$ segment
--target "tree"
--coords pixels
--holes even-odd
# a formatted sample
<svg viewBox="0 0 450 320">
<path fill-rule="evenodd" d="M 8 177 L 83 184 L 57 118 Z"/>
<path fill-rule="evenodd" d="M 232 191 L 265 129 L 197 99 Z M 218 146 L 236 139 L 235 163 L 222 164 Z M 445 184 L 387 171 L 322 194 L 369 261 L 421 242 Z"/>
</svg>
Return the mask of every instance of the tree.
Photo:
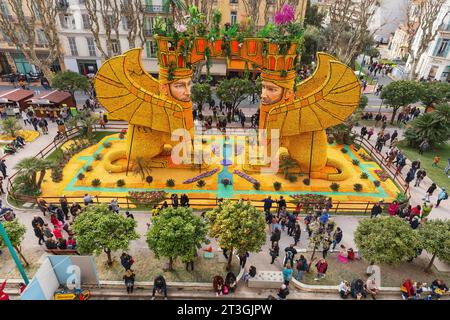
<svg viewBox="0 0 450 320">
<path fill-rule="evenodd" d="M 417 102 L 420 98 L 422 94 L 422 86 L 418 83 L 414 81 L 401 80 L 399 81 L 394 81 L 383 87 L 381 94 L 381 98 L 387 105 L 393 109 L 393 111 L 390 123 L 393 124 L 396 114 L 400 107 L 405 106 Z"/>
<path fill-rule="evenodd" d="M 258 24 L 261 2 L 260 0 L 242 0 L 243 6 L 244 4 L 245 14 L 247 17 L 251 17 L 253 23 L 256 25 Z"/>
<path fill-rule="evenodd" d="M 52 64 L 58 61 L 62 64 L 63 63 L 60 40 L 56 22 L 58 13 L 58 0 L 7 0 L 3 5 L 9 5 L 13 15 L 8 15 L 8 10 L 0 10 L 0 28 L 2 32 L 20 51 L 24 55 L 25 59 L 39 68 L 50 83 L 53 78 L 53 73 L 51 69 Z M 42 47 L 49 48 L 45 58 L 42 57 Z"/>
<path fill-rule="evenodd" d="M 168 12 L 171 11 L 172 15 L 172 21 L 174 22 L 181 21 L 181 18 L 183 14 L 184 11 L 185 13 L 188 9 L 185 2 L 182 1 L 184 0 L 163 0 L 163 8 L 164 12 Z"/>
<path fill-rule="evenodd" d="M 407 37 L 407 47 L 409 56 L 408 61 L 410 68 L 410 79 L 415 81 L 418 77 L 417 66 L 422 55 L 429 49 L 429 45 L 435 37 L 442 24 L 444 24 L 445 19 L 448 14 L 448 9 L 442 20 L 438 22 L 438 18 L 441 11 L 447 0 L 421 0 L 423 1 L 408 0 L 408 3 L 406 11 L 406 20 L 405 24 Z M 416 46 L 417 50 L 414 50 L 413 44 L 415 41 L 418 45 Z"/>
<path fill-rule="evenodd" d="M 138 46 L 143 47 L 145 42 L 144 31 L 144 7 L 141 0 L 121 0 L 120 7 L 122 14 L 122 18 L 126 20 L 126 25 L 128 30 L 127 39 L 129 43 L 129 48 L 136 48 L 136 40 L 138 37 L 140 41 Z"/>
<path fill-rule="evenodd" d="M 23 171 L 23 173 L 30 178 L 31 185 L 39 191 L 47 170 L 51 168 L 54 164 L 51 160 L 29 157 L 21 159 L 15 166 L 15 169 Z M 38 172 L 40 173 L 38 179 L 37 176 Z"/>
<path fill-rule="evenodd" d="M 221 248 L 226 249 L 229 253 L 227 270 L 230 270 L 233 256 L 233 251 L 236 250 L 238 254 L 244 254 L 247 252 L 258 252 L 266 241 L 265 228 L 265 218 L 257 209 L 248 202 L 241 200 L 237 202 L 227 200 L 222 202 L 214 209 L 205 213 L 210 223 L 210 236 L 216 238 L 219 243 Z"/>
<path fill-rule="evenodd" d="M 68 70 L 69 71 L 59 72 L 55 75 L 52 85 L 54 88 L 69 92 L 71 95 L 74 101 L 76 101 L 75 96 L 75 91 L 85 91 L 89 90 L 90 86 L 89 81 L 87 77 L 76 72 Z"/>
<path fill-rule="evenodd" d="M 305 16 L 304 21 L 305 26 L 310 26 L 315 27 L 321 30 L 323 21 L 327 13 L 321 12 L 320 13 L 319 6 L 316 4 L 311 5 L 311 0 L 307 0 L 307 4 Z"/>
<path fill-rule="evenodd" d="M 197 83 L 193 85 L 191 90 L 192 96 L 191 96 L 193 104 L 194 103 L 196 103 L 200 111 L 202 108 L 203 104 L 207 103 L 212 100 L 211 92 L 211 88 L 209 84 L 207 83 Z"/>
<path fill-rule="evenodd" d="M 429 220 L 424 224 L 420 226 L 419 230 L 419 234 L 421 242 L 421 248 L 422 248 L 432 255 L 431 261 L 425 269 L 425 272 L 429 272 L 433 264 L 436 257 L 437 257 L 444 262 L 450 263 L 450 221 L 446 220 L 434 219 L 436 220 Z"/>
<path fill-rule="evenodd" d="M 157 216 L 153 218 L 152 225 L 147 234 L 147 242 L 149 247 L 155 254 L 158 259 L 160 256 L 169 258 L 169 270 L 173 270 L 173 263 L 179 256 L 185 261 L 193 261 L 196 250 L 201 247 L 201 243 L 210 243 L 206 237 L 208 232 L 206 223 L 199 216 L 194 214 L 191 208 L 180 207 L 178 208 L 168 208 L 164 210 Z"/>
<path fill-rule="evenodd" d="M 93 35 L 96 46 L 102 55 L 104 59 L 109 59 L 113 54 L 113 49 L 112 44 L 114 40 L 117 45 L 118 54 L 122 53 L 119 34 L 119 30 L 121 15 L 121 3 L 117 0 L 86 0 L 85 3 L 86 11 L 88 15 L 89 29 Z M 100 38 L 100 32 L 103 36 L 103 31 L 106 37 L 106 49 L 102 47 L 102 42 Z M 102 29 L 100 25 L 100 21 L 102 25 Z"/>
<path fill-rule="evenodd" d="M 434 145 L 446 142 L 450 137 L 450 105 L 446 103 L 437 106 L 435 111 L 424 114 L 411 122 L 404 135 L 406 140 L 410 146 L 417 148 L 424 140 L 428 140 L 430 145 Z"/>
<path fill-rule="evenodd" d="M 20 245 L 24 238 L 26 231 L 26 227 L 17 220 L 19 219 L 15 219 L 11 221 L 6 221 L 2 222 L 4 228 L 13 247 L 19 254 L 23 260 L 27 267 L 30 265 L 22 253 Z M 1 235 L 0 234 L 0 249 L 6 246 Z"/>
<path fill-rule="evenodd" d="M 289 174 L 289 169 L 293 168 L 298 166 L 298 165 L 295 160 L 294 161 L 291 157 L 287 156 L 288 157 L 283 157 L 280 162 L 280 169 L 282 169 L 284 173 L 284 177 L 287 178 Z"/>
<path fill-rule="evenodd" d="M 410 227 L 410 225 L 399 217 L 384 217 L 373 219 L 364 219 L 360 221 L 354 234 L 354 239 L 361 256 L 372 264 L 376 263 L 397 264 L 401 262 L 406 261 L 415 256 L 419 243 L 419 238 L 417 232 Z"/>
<path fill-rule="evenodd" d="M 111 255 L 112 252 L 119 250 L 128 251 L 130 241 L 139 239 L 141 237 L 135 231 L 137 223 L 134 219 L 130 219 L 109 210 L 106 204 L 90 205 L 75 219 L 73 225 L 73 230 L 76 237 L 78 250 L 82 253 L 90 254 L 94 253 L 98 255 L 102 252 L 106 253 L 108 260 L 108 265 L 112 265 L 113 261 Z"/>
<path fill-rule="evenodd" d="M 10 136 L 12 137 L 16 137 L 16 135 L 17 131 L 22 129 L 22 127 L 17 118 L 13 117 L 8 117 L 1 121 L 1 127 L 2 131 L 6 133 Z"/>
<path fill-rule="evenodd" d="M 93 114 L 88 110 L 82 110 L 84 111 L 79 111 L 76 115 L 72 117 L 66 122 L 66 127 L 71 128 L 79 126 L 81 128 L 82 134 L 80 134 L 90 140 L 93 138 L 93 129 L 94 125 L 98 123 L 99 118 L 100 117 L 94 114 Z"/>
<path fill-rule="evenodd" d="M 425 105 L 423 106 L 434 108 L 436 104 L 448 101 L 450 97 L 450 84 L 446 82 L 425 82 L 421 83 L 422 89 L 422 94 L 419 100 Z"/>
<path fill-rule="evenodd" d="M 307 272 L 309 272 L 315 258 L 316 251 L 322 246 L 323 246 L 325 240 L 327 236 L 326 229 L 327 231 L 328 222 L 324 225 L 326 226 L 321 226 L 319 222 L 316 221 L 316 222 L 311 223 L 310 228 L 312 232 L 311 237 L 309 237 L 309 247 L 313 249 L 311 256 L 310 261 L 307 268 Z"/>
<path fill-rule="evenodd" d="M 324 36 L 322 31 L 317 27 L 312 25 L 308 25 L 305 30 L 303 37 L 303 50 L 301 58 L 302 63 L 306 64 L 310 64 L 315 58 L 317 51 L 320 51 L 325 46 L 326 40 L 325 36 Z"/>
<path fill-rule="evenodd" d="M 133 162 L 132 171 L 135 175 L 140 175 L 143 182 L 145 180 L 147 176 L 151 173 L 152 169 L 151 165 L 141 157 L 137 157 L 135 162 Z"/>
<path fill-rule="evenodd" d="M 256 89 L 254 84 L 251 80 L 238 78 L 234 78 L 230 79 L 225 79 L 219 82 L 217 86 L 216 93 L 217 97 L 225 104 L 229 103 L 234 111 L 237 108 L 241 102 L 245 100 L 248 96 L 254 93 Z"/>
</svg>

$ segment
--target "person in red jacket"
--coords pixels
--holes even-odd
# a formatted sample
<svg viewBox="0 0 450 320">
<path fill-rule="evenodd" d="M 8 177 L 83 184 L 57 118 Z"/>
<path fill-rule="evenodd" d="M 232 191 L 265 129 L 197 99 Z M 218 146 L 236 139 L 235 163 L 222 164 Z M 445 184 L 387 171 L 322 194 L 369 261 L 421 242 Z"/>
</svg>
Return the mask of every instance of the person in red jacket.
<svg viewBox="0 0 450 320">
<path fill-rule="evenodd" d="M 410 220 L 412 220 L 414 216 L 420 216 L 421 212 L 421 207 L 422 206 L 418 205 L 417 206 L 411 209 L 410 218 Z"/>
<path fill-rule="evenodd" d="M 4 290 L 6 286 L 6 279 L 0 286 L 0 301 L 4 301 L 9 300 L 9 296 L 8 294 L 4 292 Z"/>
<path fill-rule="evenodd" d="M 399 205 L 397 201 L 394 201 L 389 205 L 388 212 L 390 216 L 394 216 L 398 214 L 397 213 Z"/>
<path fill-rule="evenodd" d="M 321 279 L 326 276 L 325 275 L 328 267 L 328 264 L 325 259 L 321 259 L 317 262 L 316 267 L 318 272 L 316 278 L 313 280 L 317 280 L 316 281 Z"/>
</svg>

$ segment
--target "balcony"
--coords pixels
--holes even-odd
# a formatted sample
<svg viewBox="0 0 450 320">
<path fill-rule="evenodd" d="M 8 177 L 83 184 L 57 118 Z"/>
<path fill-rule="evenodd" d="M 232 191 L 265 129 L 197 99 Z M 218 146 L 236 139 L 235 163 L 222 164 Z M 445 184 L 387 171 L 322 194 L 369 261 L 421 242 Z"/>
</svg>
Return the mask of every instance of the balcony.
<svg viewBox="0 0 450 320">
<path fill-rule="evenodd" d="M 164 12 L 164 7 L 161 5 L 145 5 L 144 8 L 145 12 L 148 13 L 169 13 L 165 11 Z"/>
<path fill-rule="evenodd" d="M 49 47 L 48 44 L 44 43 L 36 43 L 35 46 L 37 48 L 47 48 Z"/>
</svg>

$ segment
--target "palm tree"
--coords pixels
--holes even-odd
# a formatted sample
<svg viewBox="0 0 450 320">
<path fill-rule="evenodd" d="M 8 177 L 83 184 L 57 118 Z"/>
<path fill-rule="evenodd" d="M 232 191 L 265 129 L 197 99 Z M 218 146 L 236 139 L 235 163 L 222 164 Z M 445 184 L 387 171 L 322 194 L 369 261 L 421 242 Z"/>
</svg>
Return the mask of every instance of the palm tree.
<svg viewBox="0 0 450 320">
<path fill-rule="evenodd" d="M 184 11 L 187 11 L 187 7 L 184 1 L 182 0 L 164 0 L 163 5 L 163 9 L 165 12 L 169 12 L 170 7 L 172 11 L 172 20 L 175 24 L 175 18 L 177 9 L 180 13 Z"/>
<path fill-rule="evenodd" d="M 410 146 L 418 147 L 424 140 L 428 140 L 428 142 L 432 145 L 447 141 L 450 136 L 449 122 L 446 122 L 444 114 L 445 110 L 443 109 L 440 111 L 435 111 L 430 113 L 426 113 L 414 120 L 405 132 L 405 137 L 408 142 Z"/>
<path fill-rule="evenodd" d="M 2 121 L 1 122 L 1 129 L 6 133 L 13 137 L 15 137 L 18 130 L 22 129 L 21 125 L 15 117 L 8 117 Z"/>
<path fill-rule="evenodd" d="M 289 173 L 289 169 L 293 168 L 298 166 L 295 160 L 294 161 L 291 157 L 287 156 L 288 157 L 284 157 L 281 159 L 280 168 L 284 171 L 284 175 L 286 179 Z"/>
<path fill-rule="evenodd" d="M 46 170 L 50 169 L 54 164 L 53 162 L 45 159 L 33 158 L 34 157 L 29 157 L 21 160 L 16 164 L 15 169 L 22 170 L 24 175 L 30 177 L 32 185 L 39 189 L 40 189 L 42 183 L 46 172 Z M 37 172 L 40 172 L 38 179 L 37 177 Z"/>
<path fill-rule="evenodd" d="M 132 170 L 135 175 L 141 175 L 142 180 L 145 180 L 146 176 L 151 172 L 151 168 L 148 163 L 146 163 L 142 157 L 137 157 L 135 162 L 133 164 Z"/>
<path fill-rule="evenodd" d="M 93 130 L 93 126 L 98 123 L 99 117 L 90 113 L 91 112 L 87 110 L 79 112 L 76 116 L 70 118 L 67 122 L 66 124 L 68 128 L 71 128 L 79 126 L 82 130 L 87 139 L 91 139 Z"/>
</svg>

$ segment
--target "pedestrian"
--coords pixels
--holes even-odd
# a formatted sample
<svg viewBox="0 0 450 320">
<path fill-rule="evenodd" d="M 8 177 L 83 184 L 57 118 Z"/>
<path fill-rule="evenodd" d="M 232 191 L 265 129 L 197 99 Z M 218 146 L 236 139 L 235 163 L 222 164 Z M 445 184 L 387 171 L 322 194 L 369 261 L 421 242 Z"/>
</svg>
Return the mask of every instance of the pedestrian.
<svg viewBox="0 0 450 320">
<path fill-rule="evenodd" d="M 127 269 L 129 270 L 126 270 L 125 274 L 123 277 L 127 291 L 128 295 L 129 294 L 133 293 L 135 278 L 135 274 L 132 269 Z"/>
<path fill-rule="evenodd" d="M 301 281 L 303 273 L 307 271 L 308 265 L 306 258 L 305 259 L 304 255 L 301 255 L 299 259 L 296 262 L 297 275 L 296 278 L 297 281 Z"/>
<path fill-rule="evenodd" d="M 120 258 L 121 264 L 124 268 L 126 270 L 131 269 L 131 267 L 134 262 L 134 260 L 131 255 L 130 255 L 126 253 L 122 253 L 121 257 Z"/>
<path fill-rule="evenodd" d="M 299 242 L 301 235 L 301 228 L 299 224 L 297 223 L 296 222 L 294 229 L 294 236 L 293 234 L 294 240 L 294 246 L 297 246 L 298 241 Z"/>
<path fill-rule="evenodd" d="M 285 248 L 285 257 L 284 261 L 283 266 L 286 266 L 289 260 L 291 266 L 295 265 L 294 264 L 294 260 L 296 253 L 297 255 L 297 251 L 294 247 L 294 244 L 289 245 L 291 246 Z"/>
<path fill-rule="evenodd" d="M 119 208 L 118 199 L 112 199 L 110 202 L 109 206 L 109 210 L 110 210 L 116 213 L 119 213 Z"/>
<path fill-rule="evenodd" d="M 7 169 L 7 167 L 4 159 L 3 158 L 0 162 L 0 170 L 3 176 L 3 178 L 4 178 L 8 177 L 6 169 Z"/>
<path fill-rule="evenodd" d="M 388 211 L 388 212 L 390 216 L 394 216 L 397 215 L 398 210 L 399 206 L 398 202 L 394 200 L 389 206 Z"/>
<path fill-rule="evenodd" d="M 422 208 L 422 212 L 420 218 L 424 220 L 425 221 L 427 217 L 428 217 L 432 210 L 433 206 L 432 204 L 428 206 L 426 202 L 424 202 Z"/>
<path fill-rule="evenodd" d="M 42 199 L 38 201 L 38 208 L 40 209 L 44 216 L 46 216 L 46 214 L 48 210 L 47 202 L 43 199 Z"/>
<path fill-rule="evenodd" d="M 333 235 L 333 240 L 332 245 L 333 243 L 332 250 L 330 251 L 334 251 L 336 247 L 336 245 L 340 243 L 341 242 L 343 237 L 343 233 L 340 227 L 337 227 L 337 228 L 334 234 Z"/>
<path fill-rule="evenodd" d="M 178 199 L 178 195 L 176 194 L 172 194 L 171 199 L 172 200 L 172 204 L 173 208 L 177 208 L 179 203 Z"/>
<path fill-rule="evenodd" d="M 339 294 L 342 299 L 347 299 L 349 294 L 351 293 L 349 282 L 344 280 L 339 284 L 338 289 Z"/>
<path fill-rule="evenodd" d="M 249 257 L 249 253 L 247 252 L 243 253 L 245 254 L 240 254 L 239 257 L 240 264 L 241 268 L 244 268 L 248 257 Z"/>
<path fill-rule="evenodd" d="M 416 172 L 416 181 L 414 186 L 417 187 L 419 187 L 420 183 L 422 182 L 426 175 L 426 171 L 423 169 L 421 169 Z"/>
<path fill-rule="evenodd" d="M 81 210 L 81 206 L 76 202 L 73 202 L 72 206 L 70 208 L 70 212 L 74 219 Z"/>
<path fill-rule="evenodd" d="M 69 220 L 69 209 L 68 202 L 65 196 L 63 195 L 60 199 L 59 201 L 61 206 L 61 208 L 65 216 L 65 219 L 68 220 Z"/>
<path fill-rule="evenodd" d="M 224 280 L 221 276 L 218 275 L 213 278 L 213 287 L 217 297 L 223 294 Z"/>
<path fill-rule="evenodd" d="M 326 259 L 327 255 L 328 252 L 330 248 L 331 242 L 330 238 L 328 236 L 326 237 L 325 237 L 322 243 L 322 251 L 323 259 Z"/>
<path fill-rule="evenodd" d="M 287 300 L 287 296 L 289 295 L 289 290 L 288 288 L 284 283 L 280 288 L 277 294 L 277 300 Z"/>
<path fill-rule="evenodd" d="M 134 215 L 132 214 L 128 211 L 126 211 L 126 217 L 129 218 L 133 219 L 134 221 Z"/>
<path fill-rule="evenodd" d="M 447 176 L 448 174 L 448 173 L 450 170 L 450 158 L 448 158 L 447 166 L 445 167 L 444 172 Z"/>
<path fill-rule="evenodd" d="M 85 194 L 83 199 L 84 201 L 84 205 L 87 206 L 92 203 L 93 203 L 93 200 L 91 196 L 87 194 Z"/>
<path fill-rule="evenodd" d="M 275 201 L 271 199 L 271 196 L 267 196 L 269 197 L 263 200 L 264 204 L 264 211 L 266 212 L 270 212 L 272 205 L 274 202 Z"/>
<path fill-rule="evenodd" d="M 289 286 L 290 281 L 292 278 L 293 272 L 292 268 L 290 264 L 286 265 L 288 266 L 285 266 L 282 272 L 283 276 L 284 284 L 287 286 Z"/>
<path fill-rule="evenodd" d="M 377 217 L 382 213 L 382 208 L 381 206 L 384 200 L 381 200 L 373 206 L 371 210 L 371 214 L 370 218 Z"/>
<path fill-rule="evenodd" d="M 429 144 L 427 139 L 424 140 L 424 141 L 420 143 L 419 148 L 419 154 L 422 154 L 429 148 Z"/>
<path fill-rule="evenodd" d="M 317 275 L 315 279 L 313 280 L 317 281 L 325 277 L 328 266 L 328 264 L 325 259 L 320 259 L 316 264 L 317 271 Z"/>
<path fill-rule="evenodd" d="M 432 167 L 438 167 L 441 160 L 440 156 L 438 155 L 437 155 L 433 158 L 433 162 Z"/>
<path fill-rule="evenodd" d="M 271 236 L 270 240 L 273 248 L 274 244 L 274 243 L 278 243 L 281 237 L 281 230 L 277 228 L 275 228 L 272 233 Z"/>
<path fill-rule="evenodd" d="M 411 167 L 411 168 L 408 172 L 406 176 L 405 181 L 408 187 L 410 183 L 411 183 L 415 176 L 415 173 L 416 171 L 414 167 Z"/>
<path fill-rule="evenodd" d="M 38 242 L 39 245 L 43 245 L 45 243 L 43 227 L 43 224 L 37 224 L 34 228 L 34 232 L 36 237 L 37 237 L 39 241 Z"/>
<path fill-rule="evenodd" d="M 428 188 L 425 196 L 422 200 L 427 201 L 425 202 L 430 202 L 430 198 L 434 192 L 437 188 L 437 185 L 435 183 L 431 183 L 433 184 Z"/>
<path fill-rule="evenodd" d="M 288 236 L 293 236 L 293 232 L 294 234 L 297 218 L 297 216 L 298 215 L 289 213 L 287 217 L 288 221 L 288 227 L 287 232 Z"/>
<path fill-rule="evenodd" d="M 442 200 L 447 200 L 448 198 L 448 194 L 445 188 L 442 188 L 441 192 L 439 193 L 437 202 L 436 206 L 437 208 L 440 204 Z"/>
<path fill-rule="evenodd" d="M 366 292 L 363 280 L 359 279 L 355 279 L 352 281 L 351 288 L 351 293 L 352 297 L 358 300 L 359 300 L 362 298 L 366 298 Z"/>
<path fill-rule="evenodd" d="M 374 133 L 374 128 L 373 127 L 369 128 L 369 129 L 367 133 L 367 140 L 370 140 L 371 137 Z"/>
<path fill-rule="evenodd" d="M 45 238 L 50 238 L 54 236 L 54 235 L 51 229 L 46 222 L 43 227 L 43 231 Z"/>
<path fill-rule="evenodd" d="M 64 213 L 61 208 L 58 207 L 56 210 L 56 215 L 58 220 L 59 220 L 63 225 L 65 220 L 64 217 Z"/>
<path fill-rule="evenodd" d="M 330 216 L 327 210 L 325 209 L 323 209 L 322 214 L 319 219 L 321 225 L 324 226 L 328 221 L 330 217 Z"/>
<path fill-rule="evenodd" d="M 233 293 L 236 290 L 237 286 L 237 279 L 236 275 L 232 272 L 228 272 L 226 277 L 225 280 L 225 286 L 227 286 L 229 290 L 229 292 Z"/>
<path fill-rule="evenodd" d="M 269 253 L 272 259 L 271 262 L 271 264 L 273 264 L 275 260 L 279 255 L 279 247 L 278 243 L 274 243 L 276 244 L 274 245 L 269 249 Z"/>
</svg>

